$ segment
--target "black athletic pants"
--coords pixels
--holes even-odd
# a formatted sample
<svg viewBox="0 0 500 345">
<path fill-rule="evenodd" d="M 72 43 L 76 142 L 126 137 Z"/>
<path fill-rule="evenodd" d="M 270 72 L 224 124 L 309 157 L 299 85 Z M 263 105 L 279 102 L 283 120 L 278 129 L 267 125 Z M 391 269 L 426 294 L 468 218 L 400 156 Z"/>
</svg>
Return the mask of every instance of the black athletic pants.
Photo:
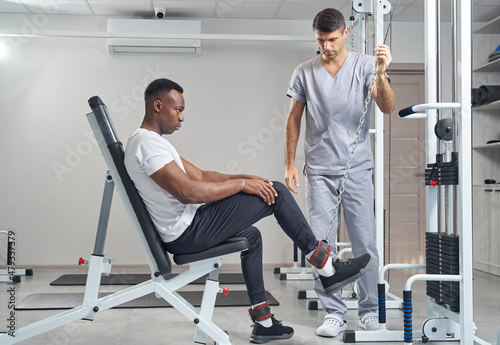
<svg viewBox="0 0 500 345">
<path fill-rule="evenodd" d="M 205 204 L 198 209 L 192 223 L 179 238 L 166 244 L 167 250 L 173 254 L 182 254 L 198 252 L 213 247 L 230 238 L 239 237 L 245 237 L 249 243 L 249 248 L 241 253 L 241 263 L 243 275 L 246 283 L 249 298 L 252 305 L 266 301 L 262 267 L 262 242 L 261 235 L 258 229 L 252 225 L 261 219 L 273 214 L 281 227 L 290 238 L 306 255 L 317 248 L 317 241 L 310 228 L 303 214 L 289 191 L 282 183 L 273 181 L 273 186 L 278 194 L 274 204 L 268 205 L 258 196 L 244 193 L 240 193 L 216 202 Z"/>
</svg>

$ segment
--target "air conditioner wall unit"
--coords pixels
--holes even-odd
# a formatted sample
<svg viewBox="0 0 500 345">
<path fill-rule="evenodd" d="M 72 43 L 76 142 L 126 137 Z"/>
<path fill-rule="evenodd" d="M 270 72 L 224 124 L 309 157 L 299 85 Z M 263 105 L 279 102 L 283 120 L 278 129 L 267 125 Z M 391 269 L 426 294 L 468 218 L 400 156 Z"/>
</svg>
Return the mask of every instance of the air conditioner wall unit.
<svg viewBox="0 0 500 345">
<path fill-rule="evenodd" d="M 160 54 L 183 55 L 199 56 L 201 53 L 201 40 L 197 39 L 130 38 L 108 38 L 108 47 L 110 54 L 126 54 L 145 55 Z M 143 34 L 146 36 L 152 34 L 157 36 L 163 34 L 175 34 L 179 35 L 186 34 L 190 35 L 201 34 L 201 21 L 190 20 L 146 19 L 108 19 L 107 25 L 109 33 L 124 34 Z"/>
</svg>

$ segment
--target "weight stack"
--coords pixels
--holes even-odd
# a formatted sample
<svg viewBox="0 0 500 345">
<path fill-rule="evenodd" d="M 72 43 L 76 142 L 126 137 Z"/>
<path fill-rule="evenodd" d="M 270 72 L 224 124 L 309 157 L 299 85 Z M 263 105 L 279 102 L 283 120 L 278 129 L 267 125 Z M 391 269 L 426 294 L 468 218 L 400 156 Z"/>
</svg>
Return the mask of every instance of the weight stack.
<svg viewBox="0 0 500 345">
<path fill-rule="evenodd" d="M 426 232 L 426 274 L 436 274 L 459 275 L 459 237 L 455 235 L 451 235 Z M 441 281 L 427 281 L 427 295 L 435 299 L 436 303 L 447 305 L 452 312 L 460 312 L 460 290 L 459 282 Z"/>
<path fill-rule="evenodd" d="M 452 158 L 450 162 L 443 162 L 444 154 L 436 154 L 436 163 L 428 164 L 425 170 L 425 185 L 431 185 L 430 180 L 438 181 L 438 185 L 458 185 L 458 152 L 452 152 Z"/>
</svg>

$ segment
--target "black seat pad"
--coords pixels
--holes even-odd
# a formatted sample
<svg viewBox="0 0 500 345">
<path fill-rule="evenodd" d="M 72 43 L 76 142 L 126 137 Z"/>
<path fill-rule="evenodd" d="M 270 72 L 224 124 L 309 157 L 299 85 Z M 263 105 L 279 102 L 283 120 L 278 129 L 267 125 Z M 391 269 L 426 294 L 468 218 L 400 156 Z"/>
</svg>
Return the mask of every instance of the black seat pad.
<svg viewBox="0 0 500 345">
<path fill-rule="evenodd" d="M 235 238 L 229 239 L 214 247 L 208 249 L 204 251 L 194 253 L 186 254 L 179 254 L 173 256 L 174 262 L 179 265 L 187 264 L 193 262 L 211 258 L 246 250 L 249 245 L 247 239 L 242 237 Z"/>
</svg>

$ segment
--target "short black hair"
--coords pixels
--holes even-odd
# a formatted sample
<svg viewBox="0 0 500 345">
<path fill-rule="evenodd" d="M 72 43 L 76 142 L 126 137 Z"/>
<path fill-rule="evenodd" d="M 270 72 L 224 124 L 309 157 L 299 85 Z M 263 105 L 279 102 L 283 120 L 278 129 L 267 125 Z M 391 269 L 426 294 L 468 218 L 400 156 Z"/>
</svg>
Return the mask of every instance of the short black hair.
<svg viewBox="0 0 500 345">
<path fill-rule="evenodd" d="M 328 33 L 338 31 L 336 30 L 343 31 L 346 26 L 344 17 L 341 12 L 335 9 L 331 8 L 327 8 L 318 13 L 314 19 L 313 24 L 313 30 Z"/>
<path fill-rule="evenodd" d="M 184 90 L 180 85 L 173 81 L 165 78 L 161 78 L 153 81 L 148 85 L 144 93 L 145 102 L 152 98 L 157 98 L 163 93 L 168 93 L 173 90 L 175 90 L 182 94 Z"/>
</svg>

